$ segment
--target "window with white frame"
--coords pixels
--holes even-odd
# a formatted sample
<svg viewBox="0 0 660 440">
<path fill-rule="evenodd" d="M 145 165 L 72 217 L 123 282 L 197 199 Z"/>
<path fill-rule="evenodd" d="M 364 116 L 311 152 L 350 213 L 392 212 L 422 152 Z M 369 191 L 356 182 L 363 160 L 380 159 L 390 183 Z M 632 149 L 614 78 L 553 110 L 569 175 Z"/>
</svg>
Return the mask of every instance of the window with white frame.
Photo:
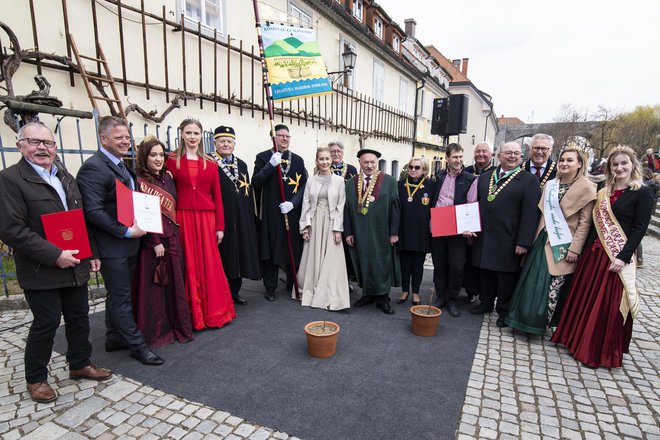
<svg viewBox="0 0 660 440">
<path fill-rule="evenodd" d="M 384 99 L 384 66 L 378 62 L 379 61 L 374 60 L 374 64 L 373 87 L 373 95 L 375 99 L 382 102 Z"/>
<path fill-rule="evenodd" d="M 293 20 L 293 24 L 312 27 L 312 15 L 303 9 L 299 6 L 293 3 L 290 3 L 289 8 L 289 15 Z"/>
<path fill-rule="evenodd" d="M 185 24 L 186 28 L 197 29 L 197 22 L 202 23 L 203 32 L 211 37 L 216 29 L 218 37 L 226 35 L 225 24 L 226 20 L 225 13 L 225 0 L 181 0 L 178 4 L 178 18 L 183 14 L 185 18 Z"/>
<path fill-rule="evenodd" d="M 380 159 L 378 165 L 379 171 L 382 172 L 386 173 L 387 171 L 387 161 L 384 159 Z"/>
<path fill-rule="evenodd" d="M 355 0 L 353 3 L 352 13 L 354 17 L 360 21 L 360 22 L 363 21 L 363 1 L 361 0 Z"/>
<path fill-rule="evenodd" d="M 383 36 L 383 23 L 381 19 L 375 16 L 374 21 L 374 33 L 378 38 L 382 40 Z"/>
<path fill-rule="evenodd" d="M 403 113 L 407 112 L 408 98 L 408 81 L 403 78 L 400 78 L 399 95 L 399 108 Z"/>
<path fill-rule="evenodd" d="M 425 102 L 426 94 L 424 89 L 421 89 L 418 103 L 419 107 L 416 110 L 417 114 L 415 115 L 419 117 L 424 117 L 425 111 Z"/>
<path fill-rule="evenodd" d="M 340 42 L 339 65 L 341 66 L 340 70 L 344 72 L 345 67 L 342 54 L 349 50 L 349 49 L 356 53 L 356 46 L 345 40 L 343 38 Z M 342 76 L 342 82 L 343 86 L 350 89 L 354 89 L 355 79 L 355 69 L 351 69 Z"/>
<path fill-rule="evenodd" d="M 400 51 L 400 39 L 397 35 L 393 35 L 392 42 L 392 46 L 395 52 L 399 53 Z"/>
</svg>

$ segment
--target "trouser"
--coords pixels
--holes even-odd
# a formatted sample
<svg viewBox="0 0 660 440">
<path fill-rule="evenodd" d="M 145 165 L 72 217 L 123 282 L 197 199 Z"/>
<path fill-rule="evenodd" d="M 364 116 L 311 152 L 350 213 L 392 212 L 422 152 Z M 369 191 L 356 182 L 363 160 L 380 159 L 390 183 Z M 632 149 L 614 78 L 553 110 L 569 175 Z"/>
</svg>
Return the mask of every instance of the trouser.
<svg viewBox="0 0 660 440">
<path fill-rule="evenodd" d="M 464 237 L 460 236 L 452 236 L 448 237 L 436 237 L 431 239 L 431 251 L 434 270 L 434 283 L 437 295 L 448 300 L 456 300 L 462 287 L 466 250 L 466 242 Z"/>
<path fill-rule="evenodd" d="M 106 344 L 121 345 L 127 344 L 133 351 L 145 345 L 144 338 L 135 322 L 132 311 L 131 291 L 132 279 L 137 259 L 137 255 L 129 257 L 119 258 L 102 258 L 101 270 L 107 291 L 105 316 L 106 332 Z"/>
<path fill-rule="evenodd" d="M 279 266 L 274 264 L 272 260 L 261 260 L 261 264 L 263 280 L 263 283 L 266 290 L 272 292 L 276 290 L 278 284 L 279 270 Z M 293 281 L 292 273 L 290 265 L 286 265 L 285 269 L 287 280 L 287 286 L 292 285 Z"/>
<path fill-rule="evenodd" d="M 479 292 L 479 269 L 472 264 L 472 253 L 473 245 L 466 245 L 466 249 L 465 262 L 463 269 L 463 280 L 462 284 L 466 291 L 468 295 L 476 296 Z"/>
<path fill-rule="evenodd" d="M 233 299 L 237 299 L 240 290 L 242 286 L 242 277 L 238 277 L 238 278 L 227 279 L 230 287 L 231 294 Z"/>
<path fill-rule="evenodd" d="M 401 251 L 399 253 L 402 281 L 402 292 L 408 292 L 419 293 L 423 276 L 424 264 L 426 253 L 422 252 L 408 251 Z"/>
<path fill-rule="evenodd" d="M 70 369 L 79 369 L 89 365 L 92 347 L 89 341 L 88 296 L 87 284 L 80 286 L 40 290 L 24 290 L 25 297 L 34 317 L 27 338 L 25 352 L 25 377 L 28 384 L 46 381 L 48 372 L 47 368 L 51 355 L 56 331 L 60 324 L 61 316 L 64 317 L 67 346 L 66 358 Z"/>
<path fill-rule="evenodd" d="M 495 301 L 497 297 L 497 305 L 496 309 L 499 315 L 504 318 L 508 310 L 511 298 L 519 277 L 521 271 L 511 272 L 502 272 L 480 269 L 480 294 L 479 296 L 481 304 L 492 311 Z"/>
</svg>

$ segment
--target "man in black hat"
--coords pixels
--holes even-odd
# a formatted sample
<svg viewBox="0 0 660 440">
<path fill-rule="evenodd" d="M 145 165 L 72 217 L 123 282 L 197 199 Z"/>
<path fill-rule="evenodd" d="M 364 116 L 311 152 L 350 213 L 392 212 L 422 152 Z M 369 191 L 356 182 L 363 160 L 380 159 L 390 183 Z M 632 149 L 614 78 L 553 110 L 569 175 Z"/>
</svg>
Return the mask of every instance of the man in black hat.
<svg viewBox="0 0 660 440">
<path fill-rule="evenodd" d="M 261 278 L 259 263 L 253 193 L 251 190 L 247 164 L 234 155 L 236 140 L 235 132 L 232 127 L 220 126 L 215 129 L 214 136 L 215 150 L 213 154 L 218 164 L 225 223 L 225 236 L 219 247 L 225 273 L 228 279 L 234 304 L 244 305 L 248 302 L 239 295 L 242 284 L 242 278 L 257 280 Z"/>
<path fill-rule="evenodd" d="M 282 123 L 274 127 L 276 151 L 269 149 L 258 154 L 256 158 L 252 181 L 257 205 L 258 222 L 259 252 L 264 286 L 266 290 L 265 298 L 269 301 L 275 301 L 279 267 L 285 268 L 287 275 L 287 291 L 290 292 L 293 286 L 293 281 L 284 216 L 288 215 L 288 224 L 292 231 L 290 235 L 295 267 L 298 267 L 302 252 L 302 239 L 297 230 L 300 218 L 300 212 L 307 176 L 303 159 L 289 150 L 290 136 L 288 127 Z M 278 176 L 277 167 L 280 167 L 285 201 L 282 201 Z"/>
<path fill-rule="evenodd" d="M 360 307 L 373 302 L 385 313 L 389 315 L 395 314 L 390 305 L 389 293 L 391 286 L 401 286 L 400 268 L 395 246 L 398 239 L 400 212 L 397 184 L 394 178 L 378 170 L 378 159 L 381 155 L 377 150 L 363 149 L 358 152 L 360 171 L 356 176 L 346 182 L 346 200 L 344 220 L 344 232 L 359 285 L 362 289 L 362 297 L 352 305 Z"/>
</svg>

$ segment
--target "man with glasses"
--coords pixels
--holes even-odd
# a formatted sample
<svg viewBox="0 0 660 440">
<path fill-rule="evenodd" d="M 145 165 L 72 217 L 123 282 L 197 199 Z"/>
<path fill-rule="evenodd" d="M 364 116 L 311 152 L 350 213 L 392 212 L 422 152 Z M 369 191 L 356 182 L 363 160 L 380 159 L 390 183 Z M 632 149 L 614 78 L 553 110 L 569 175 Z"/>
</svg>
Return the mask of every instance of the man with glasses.
<svg viewBox="0 0 660 440">
<path fill-rule="evenodd" d="M 461 235 L 431 238 L 431 251 L 434 270 L 434 284 L 438 299 L 438 307 L 446 306 L 450 315 L 457 318 L 461 313 L 457 303 L 458 295 L 462 287 L 466 250 L 466 238 Z M 477 202 L 477 178 L 463 169 L 463 148 L 458 144 L 452 143 L 445 149 L 447 168 L 439 174 L 436 188 L 431 200 L 431 207 L 442 207 Z"/>
<path fill-rule="evenodd" d="M 97 240 L 102 264 L 101 270 L 107 291 L 105 316 L 106 332 L 105 351 L 131 350 L 129 355 L 145 365 L 160 365 L 165 362 L 147 346 L 143 336 L 136 324 L 132 312 L 132 279 L 137 260 L 140 242 L 139 238 L 147 234 L 135 223 L 130 228 L 118 222 L 117 216 L 116 179 L 132 190 L 137 190 L 137 182 L 135 174 L 128 168 L 122 159 L 131 149 L 131 139 L 126 120 L 113 116 L 107 116 L 100 119 L 98 130 L 101 146 L 98 151 L 83 163 L 77 175 L 77 181 L 83 197 L 85 217 L 89 226 Z"/>
<path fill-rule="evenodd" d="M 539 219 L 540 213 L 537 206 L 541 195 L 541 191 L 536 177 L 521 168 L 521 146 L 515 142 L 509 142 L 502 146 L 498 155 L 500 165 L 479 177 L 477 188 L 482 230 L 479 234 L 470 233 L 463 234 L 468 237 L 477 237 L 473 250 L 472 264 L 480 269 L 480 290 L 479 295 L 481 303 L 470 311 L 474 314 L 490 313 L 493 309 L 497 297 L 497 311 L 499 315 L 496 323 L 498 327 L 506 327 L 505 319 L 511 297 L 519 276 L 521 258 L 532 245 Z"/>
<path fill-rule="evenodd" d="M 295 267 L 299 266 L 302 250 L 302 238 L 298 231 L 301 207 L 307 176 L 303 159 L 289 150 L 291 136 L 287 125 L 279 124 L 274 127 L 276 150 L 269 149 L 258 154 L 255 160 L 255 166 L 252 179 L 252 184 L 255 191 L 258 219 L 259 253 L 266 299 L 273 302 L 276 298 L 275 291 L 277 287 L 279 267 L 285 268 L 287 276 L 287 292 L 293 288 L 293 279 L 284 216 L 288 216 L 288 222 Z M 278 179 L 277 167 L 281 169 L 281 183 Z M 284 189 L 284 202 L 280 192 L 280 183 Z"/>
<path fill-rule="evenodd" d="M 357 169 L 352 165 L 348 164 L 343 161 L 344 153 L 344 148 L 343 144 L 339 141 L 333 141 L 328 144 L 330 151 L 332 162 L 331 169 L 334 174 L 341 176 L 346 180 L 348 180 L 357 175 Z"/>
<path fill-rule="evenodd" d="M 109 370 L 93 366 L 90 361 L 92 347 L 89 341 L 88 298 L 88 282 L 91 271 L 98 271 L 101 263 L 96 256 L 83 259 L 77 258 L 78 249 L 62 249 L 46 240 L 41 216 L 54 213 L 82 208 L 82 197 L 74 179 L 56 159 L 56 146 L 52 131 L 40 122 L 30 122 L 19 130 L 16 144 L 23 157 L 18 163 L 0 172 L 0 240 L 13 248 L 17 277 L 33 316 L 25 347 L 25 377 L 29 394 L 34 401 L 43 403 L 57 400 L 57 394 L 48 383 L 48 365 L 52 352 L 54 338 L 62 316 L 65 323 L 67 346 L 66 359 L 69 365 L 69 378 L 76 379 L 106 380 L 113 375 Z M 75 230 L 62 233 L 75 234 Z M 97 251 L 92 243 L 93 255 Z"/>
<path fill-rule="evenodd" d="M 530 156 L 529 160 L 525 164 L 524 169 L 536 176 L 541 188 L 550 180 L 555 178 L 557 172 L 556 165 L 550 158 L 555 139 L 550 135 L 539 133 L 532 137 Z"/>
</svg>

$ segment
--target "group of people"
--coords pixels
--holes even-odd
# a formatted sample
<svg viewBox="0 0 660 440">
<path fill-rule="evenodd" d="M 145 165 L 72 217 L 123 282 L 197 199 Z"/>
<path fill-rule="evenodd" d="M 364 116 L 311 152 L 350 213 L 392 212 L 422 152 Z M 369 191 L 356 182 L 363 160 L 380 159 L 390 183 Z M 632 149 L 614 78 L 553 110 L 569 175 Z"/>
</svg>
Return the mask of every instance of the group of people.
<svg viewBox="0 0 660 440">
<path fill-rule="evenodd" d="M 23 159 L 0 173 L 0 239 L 14 250 L 18 279 L 34 317 L 26 344 L 25 373 L 28 391 L 36 402 L 49 402 L 58 397 L 47 381 L 47 367 L 61 314 L 64 318 L 71 378 L 105 380 L 113 373 L 90 363 L 87 287 L 90 271 L 101 271 L 107 292 L 105 314 L 105 351 L 129 350 L 130 356 L 147 365 L 161 365 L 165 361 L 152 350 L 175 341 L 190 342 L 194 331 L 226 325 L 237 316 L 235 306 L 248 304 L 240 294 L 243 278 L 263 281 L 266 301 L 275 301 L 281 268 L 286 273 L 286 292 L 306 306 L 335 310 L 350 308 L 350 280 L 355 278 L 362 292 L 353 307 L 375 304 L 384 314 L 395 314 L 389 298 L 391 286 L 402 286 L 397 303 L 421 304 L 420 289 L 426 255 L 431 252 L 437 303 L 455 317 L 460 316 L 458 293 L 465 287 L 475 314 L 498 311 L 497 325 L 543 335 L 548 325 L 558 326 L 551 340 L 566 345 L 577 359 L 590 366 L 620 367 L 638 309 L 634 255 L 648 225 L 654 202 L 650 189 L 641 183 L 641 166 L 630 147 L 616 147 L 610 152 L 605 170 L 606 181 L 600 193 L 586 178 L 587 160 L 580 148 L 564 148 L 552 162 L 553 137 L 539 133 L 532 138 L 530 160 L 523 164 L 520 144 L 506 142 L 498 152 L 499 165 L 493 165 L 491 146 L 483 142 L 475 147 L 474 165 L 465 169 L 462 146 L 451 143 L 446 149 L 446 169 L 431 177 L 426 158 L 412 157 L 399 181 L 378 169 L 379 151 L 364 148 L 357 153 L 359 169 L 344 162 L 344 146 L 338 141 L 316 149 L 314 172 L 309 176 L 302 158 L 290 150 L 291 134 L 283 123 L 274 127 L 274 147 L 257 154 L 251 181 L 246 162 L 235 156 L 236 132 L 229 126 L 215 128 L 213 154 L 204 154 L 202 126 L 198 120 L 186 119 L 179 125 L 179 147 L 168 155 L 164 143 L 149 135 L 135 148 L 132 167 L 125 161 L 132 144 L 126 120 L 111 116 L 99 120 L 99 150 L 83 163 L 75 179 L 57 159 L 53 131 L 38 121 L 21 127 L 16 141 Z M 82 208 L 93 257 L 77 259 L 75 249 L 61 249 L 46 240 L 41 215 Z M 147 233 L 135 222 L 128 227 L 118 221 L 117 185 L 159 197 L 163 233 Z M 482 231 L 459 231 L 459 235 L 433 237 L 431 225 L 431 208 L 478 202 Z"/>
</svg>

